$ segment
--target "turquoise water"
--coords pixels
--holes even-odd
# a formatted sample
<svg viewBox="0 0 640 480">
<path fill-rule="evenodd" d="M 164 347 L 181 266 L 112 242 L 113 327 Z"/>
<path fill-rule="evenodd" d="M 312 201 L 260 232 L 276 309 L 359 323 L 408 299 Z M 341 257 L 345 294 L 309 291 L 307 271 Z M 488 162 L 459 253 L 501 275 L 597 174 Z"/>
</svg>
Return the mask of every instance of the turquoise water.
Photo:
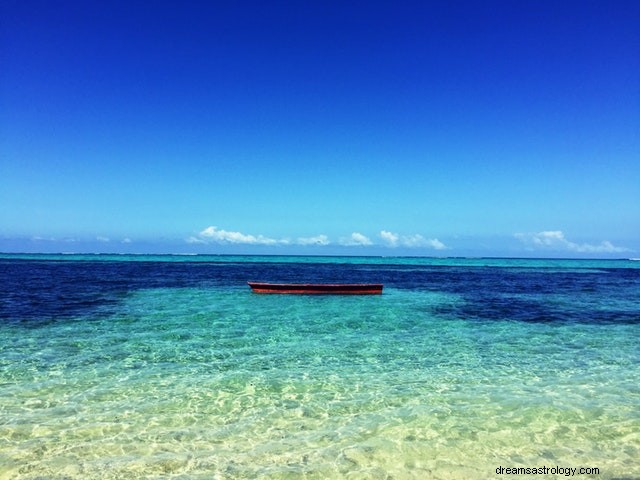
<svg viewBox="0 0 640 480">
<path fill-rule="evenodd" d="M 640 274 L 637 261 L 579 261 L 267 257 L 43 257 L 5 256 L 0 263 L 3 282 L 0 337 L 0 479 L 173 478 L 188 479 L 303 478 L 495 479 L 497 467 L 598 467 L 599 473 L 578 478 L 619 479 L 640 478 Z M 298 279 L 312 274 L 330 279 L 365 278 L 386 283 L 382 296 L 303 296 L 251 294 L 244 280 Z"/>
</svg>

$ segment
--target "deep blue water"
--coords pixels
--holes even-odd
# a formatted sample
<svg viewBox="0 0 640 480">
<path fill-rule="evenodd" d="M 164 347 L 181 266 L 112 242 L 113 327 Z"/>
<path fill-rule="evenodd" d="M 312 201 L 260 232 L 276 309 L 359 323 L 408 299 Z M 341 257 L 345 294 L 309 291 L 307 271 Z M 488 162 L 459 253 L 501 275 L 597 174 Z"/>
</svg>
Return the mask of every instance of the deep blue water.
<svg viewBox="0 0 640 480">
<path fill-rule="evenodd" d="M 562 260 L 201 256 L 5 255 L 0 257 L 0 444 L 0 478 L 420 478 L 489 478 L 498 466 L 580 466 L 601 468 L 599 478 L 639 478 L 640 470 L 640 262 L 624 260 Z M 253 295 L 247 280 L 283 282 L 381 282 L 386 286 L 381 297 Z"/>
<path fill-rule="evenodd" d="M 635 323 L 640 321 L 637 299 L 639 294 L 640 272 L 637 262 L 621 260 L 584 261 L 578 260 L 553 260 L 542 263 L 538 260 L 486 260 L 484 265 L 477 265 L 482 260 L 452 260 L 450 266 L 440 259 L 420 259 L 407 263 L 408 259 L 380 258 L 352 258 L 344 264 L 339 257 L 333 264 L 330 257 L 224 257 L 220 260 L 215 257 L 155 257 L 150 261 L 143 256 L 96 260 L 88 255 L 77 261 L 67 258 L 23 259 L 10 256 L 0 260 L 0 318 L 4 322 L 19 322 L 31 327 L 43 321 L 59 320 L 85 314 L 109 312 L 109 306 L 116 308 L 121 298 L 136 290 L 159 288 L 246 288 L 246 281 L 355 283 L 362 282 L 382 282 L 388 288 L 406 291 L 427 291 L 458 295 L 465 301 L 461 304 L 441 306 L 440 314 L 482 319 L 554 322 L 552 321 Z"/>
</svg>

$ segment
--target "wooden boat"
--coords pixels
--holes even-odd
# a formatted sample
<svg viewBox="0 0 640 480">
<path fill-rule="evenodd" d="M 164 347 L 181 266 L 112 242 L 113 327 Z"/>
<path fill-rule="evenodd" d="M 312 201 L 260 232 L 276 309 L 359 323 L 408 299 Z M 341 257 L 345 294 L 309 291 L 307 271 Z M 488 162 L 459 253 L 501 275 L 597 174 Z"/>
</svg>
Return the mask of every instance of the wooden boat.
<svg viewBox="0 0 640 480">
<path fill-rule="evenodd" d="M 253 292 L 257 293 L 280 294 L 330 294 L 353 295 L 359 295 L 382 294 L 383 284 L 298 284 L 247 282 Z"/>
</svg>

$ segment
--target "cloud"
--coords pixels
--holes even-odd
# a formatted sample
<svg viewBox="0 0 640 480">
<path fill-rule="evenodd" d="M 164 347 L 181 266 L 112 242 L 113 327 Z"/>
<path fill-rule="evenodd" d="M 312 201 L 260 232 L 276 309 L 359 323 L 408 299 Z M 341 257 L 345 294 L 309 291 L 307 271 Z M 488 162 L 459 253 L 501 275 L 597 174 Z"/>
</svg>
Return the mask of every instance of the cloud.
<svg viewBox="0 0 640 480">
<path fill-rule="evenodd" d="M 322 234 L 323 235 L 319 235 L 312 237 L 301 237 L 297 239 L 296 244 L 301 245 L 318 245 L 325 246 L 331 244 L 327 236 Z"/>
<path fill-rule="evenodd" d="M 531 249 L 551 249 L 568 251 L 580 253 L 609 253 L 626 252 L 630 250 L 626 248 L 614 246 L 611 242 L 606 240 L 597 245 L 584 243 L 580 244 L 567 240 L 562 231 L 557 230 L 555 231 L 543 231 L 535 233 L 517 233 L 513 235 Z"/>
<path fill-rule="evenodd" d="M 362 234 L 357 232 L 353 232 L 349 237 L 344 237 L 340 239 L 340 244 L 346 246 L 366 246 L 373 245 L 373 242 L 369 238 Z"/>
<path fill-rule="evenodd" d="M 186 241 L 189 243 L 227 243 L 234 244 L 257 245 L 272 245 L 289 243 L 288 240 L 278 240 L 260 235 L 256 236 L 235 231 L 227 231 L 213 226 L 209 226 L 200 232 L 197 237 L 191 237 Z"/>
<path fill-rule="evenodd" d="M 423 247 L 432 248 L 438 250 L 442 250 L 448 248 L 444 243 L 437 239 L 425 239 L 422 235 L 418 234 L 403 236 L 388 231 L 382 230 L 379 235 L 388 247 L 392 247 L 403 246 L 413 248 Z"/>
<path fill-rule="evenodd" d="M 447 249 L 446 245 L 437 239 L 426 239 L 417 233 L 416 235 L 406 236 L 402 238 L 403 244 L 408 247 L 427 247 L 439 250 Z"/>
<path fill-rule="evenodd" d="M 379 235 L 388 246 L 395 247 L 398 245 L 399 237 L 399 235 L 393 233 L 388 231 L 382 230 Z"/>
<path fill-rule="evenodd" d="M 110 242 L 110 238 L 102 236 L 97 236 L 96 239 L 99 242 L 106 243 Z"/>
<path fill-rule="evenodd" d="M 298 237 L 294 240 L 270 238 L 262 235 L 255 235 L 247 234 L 237 231 L 229 231 L 213 226 L 209 226 L 196 235 L 186 239 L 186 243 L 197 244 L 205 244 L 218 243 L 222 244 L 263 245 L 271 246 L 276 245 L 328 246 L 332 244 L 328 236 L 323 234 L 307 237 Z M 449 248 L 438 239 L 428 239 L 419 234 L 409 235 L 400 235 L 390 231 L 383 230 L 378 234 L 382 242 L 375 242 L 362 233 L 354 232 L 347 236 L 340 238 L 337 243 L 343 246 L 367 246 L 382 245 L 390 247 L 427 248 L 438 250 Z"/>
<path fill-rule="evenodd" d="M 430 239 L 426 240 L 427 244 L 429 244 L 427 245 L 437 250 L 442 250 L 450 248 L 448 247 L 444 244 L 444 243 L 437 239 Z"/>
</svg>

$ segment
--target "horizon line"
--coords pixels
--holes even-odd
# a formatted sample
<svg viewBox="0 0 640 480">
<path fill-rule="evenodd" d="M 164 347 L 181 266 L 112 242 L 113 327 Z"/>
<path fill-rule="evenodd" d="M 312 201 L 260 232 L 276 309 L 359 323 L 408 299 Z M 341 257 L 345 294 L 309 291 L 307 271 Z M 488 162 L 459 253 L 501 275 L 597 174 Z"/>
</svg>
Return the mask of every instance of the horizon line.
<svg viewBox="0 0 640 480">
<path fill-rule="evenodd" d="M 327 254 L 285 254 L 231 253 L 185 253 L 175 252 L 153 253 L 92 252 L 0 252 L 0 256 L 59 256 L 63 257 L 80 256 L 143 256 L 150 257 L 157 256 L 202 257 L 236 257 L 240 256 L 249 257 L 294 257 L 341 258 L 388 258 L 441 259 L 478 260 L 487 259 L 492 260 L 589 260 L 640 261 L 640 257 L 573 257 L 551 256 L 547 257 L 539 256 L 501 256 L 497 255 L 483 256 L 468 256 L 464 255 L 456 256 L 410 255 L 372 255 L 363 254 L 357 255 L 341 254 L 337 255 Z"/>
</svg>

